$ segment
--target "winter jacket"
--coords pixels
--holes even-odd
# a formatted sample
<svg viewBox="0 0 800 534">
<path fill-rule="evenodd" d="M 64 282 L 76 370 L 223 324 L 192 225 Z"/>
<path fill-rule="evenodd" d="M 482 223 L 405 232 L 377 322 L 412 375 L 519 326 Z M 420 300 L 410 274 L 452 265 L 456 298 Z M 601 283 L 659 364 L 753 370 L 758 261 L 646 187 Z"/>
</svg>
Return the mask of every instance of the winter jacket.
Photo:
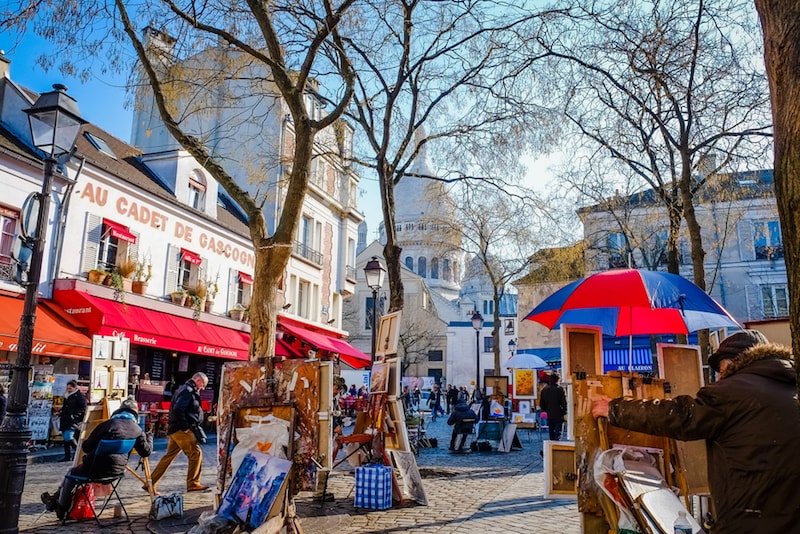
<svg viewBox="0 0 800 534">
<path fill-rule="evenodd" d="M 60 413 L 59 430 L 62 432 L 69 430 L 78 431 L 83 422 L 87 408 L 87 399 L 80 390 L 76 390 L 71 394 L 66 396 L 62 405 Z"/>
<path fill-rule="evenodd" d="M 7 408 L 7 400 L 5 395 L 1 393 L 0 394 L 0 422 L 1 424 L 4 419 L 6 414 Z"/>
<path fill-rule="evenodd" d="M 447 421 L 447 425 L 455 425 L 454 430 L 457 434 L 467 433 L 471 433 L 475 422 L 477 421 L 478 417 L 469 407 L 465 402 L 458 402 L 455 406 Z"/>
<path fill-rule="evenodd" d="M 457 388 L 452 388 L 446 391 L 446 398 L 447 402 L 451 405 L 453 405 L 457 404 L 458 400 L 459 393 Z"/>
<path fill-rule="evenodd" d="M 549 384 L 540 392 L 540 408 L 547 413 L 548 421 L 563 421 L 567 410 L 567 406 L 566 397 L 564 389 L 556 384 Z"/>
<path fill-rule="evenodd" d="M 82 443 L 82 450 L 86 453 L 80 465 L 76 467 L 73 473 L 82 476 L 87 476 L 94 478 L 117 476 L 122 474 L 128 461 L 128 454 L 113 454 L 106 456 L 99 456 L 95 459 L 95 450 L 101 440 L 113 440 L 136 439 L 134 448 L 139 455 L 143 457 L 149 456 L 152 451 L 152 435 L 146 435 L 138 425 L 138 417 L 129 411 L 119 409 L 111 418 L 98 425 Z"/>
<path fill-rule="evenodd" d="M 177 390 L 173 397 L 170 407 L 168 426 L 168 435 L 181 431 L 192 430 L 200 426 L 203 420 L 203 413 L 198 389 L 193 379 L 190 379 Z"/>
<path fill-rule="evenodd" d="M 755 346 L 732 361 L 720 381 L 700 389 L 696 397 L 680 396 L 672 400 L 630 401 L 615 399 L 609 403 L 609 423 L 623 428 L 684 441 L 706 439 L 708 454 L 708 479 L 716 512 L 714 533 L 781 533 L 800 532 L 800 464 L 797 460 L 797 449 L 800 442 L 800 409 L 797 402 L 797 381 L 790 349 L 774 344 Z"/>
</svg>

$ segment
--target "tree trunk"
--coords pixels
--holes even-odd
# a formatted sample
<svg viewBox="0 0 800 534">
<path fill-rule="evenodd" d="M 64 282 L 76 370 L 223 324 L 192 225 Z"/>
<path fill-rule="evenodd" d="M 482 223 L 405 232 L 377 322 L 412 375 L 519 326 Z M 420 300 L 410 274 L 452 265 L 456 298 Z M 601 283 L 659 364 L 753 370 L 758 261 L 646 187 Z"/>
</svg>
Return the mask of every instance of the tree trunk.
<svg viewBox="0 0 800 534">
<path fill-rule="evenodd" d="M 398 243 L 397 234 L 395 226 L 395 202 L 393 177 L 394 179 L 394 168 L 384 160 L 379 160 L 377 167 L 386 240 L 384 247 L 384 257 L 386 264 L 390 294 L 389 303 L 389 312 L 402 310 L 404 305 L 404 288 L 401 275 L 402 266 L 402 248 Z"/>
<path fill-rule="evenodd" d="M 800 355 L 800 253 L 800 164 L 800 5 L 794 0 L 754 0 L 760 17 L 764 38 L 764 54 L 772 104 L 774 143 L 774 171 L 775 193 L 781 223 L 790 303 L 789 309 L 793 354 Z"/>
</svg>

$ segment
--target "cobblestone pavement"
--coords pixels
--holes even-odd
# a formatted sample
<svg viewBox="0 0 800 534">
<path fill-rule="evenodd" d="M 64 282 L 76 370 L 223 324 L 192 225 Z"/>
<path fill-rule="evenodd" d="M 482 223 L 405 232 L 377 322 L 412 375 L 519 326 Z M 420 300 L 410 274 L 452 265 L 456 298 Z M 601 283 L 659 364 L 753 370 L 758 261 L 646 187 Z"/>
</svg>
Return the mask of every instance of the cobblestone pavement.
<svg viewBox="0 0 800 534">
<path fill-rule="evenodd" d="M 544 477 L 542 472 L 541 439 L 537 433 L 519 433 L 523 449 L 507 453 L 489 452 L 453 455 L 447 449 L 451 429 L 441 417 L 436 423 L 428 423 L 427 435 L 438 439 L 438 449 L 422 449 L 417 459 L 428 503 L 425 507 L 407 499 L 387 510 L 378 511 L 354 507 L 354 480 L 352 468 L 346 462 L 330 475 L 328 489 L 334 499 L 323 504 L 309 492 L 301 492 L 295 500 L 300 526 L 305 534 L 428 533 L 448 534 L 453 533 L 555 533 L 576 534 L 580 532 L 580 515 L 574 500 L 543 499 Z M 214 493 L 185 493 L 186 457 L 180 455 L 159 485 L 160 494 L 183 491 L 185 516 L 156 522 L 147 519 L 149 500 L 137 481 L 128 474 L 119 487 L 132 522 L 104 528 L 103 532 L 111 534 L 135 532 L 172 533 L 185 532 L 196 524 L 201 512 L 213 510 Z M 59 532 L 74 533 L 99 530 L 94 522 L 69 522 L 63 528 L 52 513 L 42 514 L 44 508 L 39 499 L 42 491 L 54 491 L 67 469 L 67 464 L 55 462 L 39 463 L 42 453 L 31 458 L 28 468 L 21 508 L 19 527 L 22 532 Z M 204 445 L 203 484 L 212 485 L 216 472 L 215 444 Z M 156 440 L 156 450 L 151 458 L 152 468 L 166 449 L 166 440 Z M 50 454 L 54 458 L 62 456 L 59 452 Z"/>
</svg>

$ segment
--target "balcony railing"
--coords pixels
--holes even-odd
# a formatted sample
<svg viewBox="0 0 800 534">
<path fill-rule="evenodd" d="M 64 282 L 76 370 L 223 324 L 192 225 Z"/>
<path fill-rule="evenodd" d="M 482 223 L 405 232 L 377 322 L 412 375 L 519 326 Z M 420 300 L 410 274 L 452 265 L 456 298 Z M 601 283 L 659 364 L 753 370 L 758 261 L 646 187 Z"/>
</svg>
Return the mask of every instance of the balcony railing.
<svg viewBox="0 0 800 534">
<path fill-rule="evenodd" d="M 8 263 L 0 262 L 0 280 L 14 280 L 14 276 L 15 266 L 13 263 Z"/>
<path fill-rule="evenodd" d="M 307 260 L 321 267 L 323 258 L 322 253 L 316 250 L 305 244 L 298 241 L 294 241 L 293 252 L 298 255 Z"/>
<path fill-rule="evenodd" d="M 761 260 L 771 260 L 780 259 L 784 258 L 784 250 L 783 245 L 774 245 L 770 246 L 755 246 L 756 259 Z"/>
<path fill-rule="evenodd" d="M 345 276 L 348 281 L 356 282 L 357 281 L 355 269 L 354 267 L 350 265 L 346 265 L 345 268 Z"/>
</svg>

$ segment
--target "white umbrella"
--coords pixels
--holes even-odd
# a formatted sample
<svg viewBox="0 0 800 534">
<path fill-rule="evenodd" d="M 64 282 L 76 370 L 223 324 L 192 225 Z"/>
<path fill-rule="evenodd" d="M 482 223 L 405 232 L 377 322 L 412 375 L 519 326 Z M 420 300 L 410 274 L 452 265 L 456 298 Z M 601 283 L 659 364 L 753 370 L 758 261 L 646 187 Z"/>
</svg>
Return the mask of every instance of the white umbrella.
<svg viewBox="0 0 800 534">
<path fill-rule="evenodd" d="M 509 358 L 505 366 L 509 369 L 538 369 L 547 368 L 548 364 L 540 357 L 534 354 L 521 353 Z"/>
</svg>

